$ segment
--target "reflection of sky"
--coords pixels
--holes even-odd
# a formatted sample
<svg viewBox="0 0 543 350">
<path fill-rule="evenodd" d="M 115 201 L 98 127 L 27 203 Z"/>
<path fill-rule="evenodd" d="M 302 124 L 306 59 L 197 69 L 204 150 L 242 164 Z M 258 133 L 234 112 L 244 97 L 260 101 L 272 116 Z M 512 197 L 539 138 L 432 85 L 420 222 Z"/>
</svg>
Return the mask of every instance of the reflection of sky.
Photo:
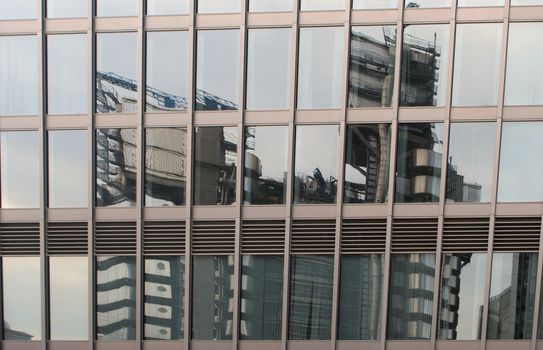
<svg viewBox="0 0 543 350">
<path fill-rule="evenodd" d="M 47 0 L 47 17 L 52 18 L 78 18 L 87 17 L 87 11 L 88 7 L 87 0 Z"/>
<path fill-rule="evenodd" d="M 188 49 L 188 32 L 184 31 L 177 31 L 173 32 L 147 32 L 147 86 L 178 96 L 187 97 Z"/>
<path fill-rule="evenodd" d="M 283 179 L 284 173 L 287 169 L 287 134 L 288 128 L 285 126 L 261 126 L 257 127 L 249 127 L 255 132 L 254 145 L 254 150 L 246 150 L 260 159 L 262 168 L 262 177 L 278 179 Z"/>
<path fill-rule="evenodd" d="M 405 0 L 405 8 L 409 7 L 409 4 L 413 4 L 410 6 L 417 5 L 421 8 L 442 7 L 450 7 L 451 5 L 451 0 Z"/>
<path fill-rule="evenodd" d="M 511 0 L 511 4 L 512 6 L 521 5 L 543 5 L 543 0 Z"/>
<path fill-rule="evenodd" d="M 165 15 L 184 14 L 188 14 L 189 10 L 189 0 L 147 0 L 147 15 Z"/>
<path fill-rule="evenodd" d="M 326 180 L 330 176 L 337 177 L 338 155 L 338 151 L 339 129 L 338 125 L 305 125 L 296 127 L 295 174 L 301 173 L 312 176 L 314 168 L 319 168 Z"/>
<path fill-rule="evenodd" d="M 136 16 L 138 11 L 137 10 L 137 0 L 97 0 L 97 16 Z"/>
<path fill-rule="evenodd" d="M 249 12 L 259 12 L 292 11 L 292 0 L 249 0 Z"/>
<path fill-rule="evenodd" d="M 7 19 L 31 19 L 37 17 L 37 9 L 38 1 L 34 0 L 0 0 L 0 20 Z"/>
<path fill-rule="evenodd" d="M 40 266 L 40 257 L 3 257 L 3 284 L 4 306 L 4 320 L 9 324 L 11 329 L 28 333 L 33 336 L 32 340 L 41 340 L 41 331 Z"/>
<path fill-rule="evenodd" d="M 335 10 L 340 10 L 344 9 L 345 5 L 345 0 L 301 0 L 301 11 L 312 11 Z"/>
<path fill-rule="evenodd" d="M 486 6 L 503 6 L 504 4 L 504 0 L 458 0 L 458 7 L 467 7 Z"/>
<path fill-rule="evenodd" d="M 240 12 L 240 4 L 241 4 L 240 0 L 197 0 L 198 13 L 233 13 Z"/>
<path fill-rule="evenodd" d="M 393 8 L 397 8 L 398 6 L 398 0 L 353 0 L 353 9 L 376 9 Z"/>
<path fill-rule="evenodd" d="M 496 296 L 503 292 L 506 289 L 511 286 L 512 281 L 513 265 L 513 260 L 515 253 L 493 253 L 492 269 L 491 282 L 490 293 L 490 297 Z"/>
<path fill-rule="evenodd" d="M 137 67 L 136 58 L 137 46 L 136 33 L 101 33 L 97 35 L 97 70 L 101 72 L 112 72 L 129 79 L 137 79 Z"/>
</svg>

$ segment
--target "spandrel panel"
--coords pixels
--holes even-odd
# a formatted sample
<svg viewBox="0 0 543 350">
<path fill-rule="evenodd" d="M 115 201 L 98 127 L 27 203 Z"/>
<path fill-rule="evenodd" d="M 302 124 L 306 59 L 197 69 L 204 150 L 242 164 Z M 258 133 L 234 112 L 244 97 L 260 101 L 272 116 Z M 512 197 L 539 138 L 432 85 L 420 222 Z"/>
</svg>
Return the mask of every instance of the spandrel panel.
<svg viewBox="0 0 543 350">
<path fill-rule="evenodd" d="M 98 256 L 96 259 L 96 340 L 112 341 L 135 340 L 136 334 L 136 256 Z"/>
<path fill-rule="evenodd" d="M 389 175 L 391 134 L 390 129 L 390 124 L 362 124 L 358 125 L 349 125 L 346 129 L 347 136 L 346 145 L 345 168 L 344 197 L 344 203 L 383 203 L 387 202 Z"/>
<path fill-rule="evenodd" d="M 87 0 L 47 0 L 47 18 L 82 18 L 87 17 L 88 5 Z"/>
<path fill-rule="evenodd" d="M 3 283 L 2 287 L 3 301 L 3 308 L 4 340 L 27 341 L 37 341 L 41 340 L 42 330 L 41 322 L 40 271 L 40 257 L 3 257 L 2 260 Z"/>
<path fill-rule="evenodd" d="M 136 180 L 137 176 L 136 159 L 136 129 L 98 129 L 96 132 L 96 206 L 101 207 L 133 207 L 136 203 Z"/>
<path fill-rule="evenodd" d="M 441 107 L 445 105 L 448 88 L 447 86 L 449 50 L 449 24 L 442 25 L 408 25 L 404 27 L 403 52 L 402 57 L 400 106 L 436 106 Z"/>
<path fill-rule="evenodd" d="M 352 27 L 351 34 L 351 39 L 349 75 L 348 108 L 380 107 L 390 107 L 394 98 L 393 93 L 395 64 L 396 42 L 396 26 L 358 26 Z"/>
<path fill-rule="evenodd" d="M 189 13 L 189 0 L 147 0 L 147 15 L 185 15 Z"/>
<path fill-rule="evenodd" d="M 245 163 L 244 186 L 244 204 L 251 204 L 255 205 L 264 204 L 285 204 L 287 171 L 287 149 L 288 126 L 256 126 L 245 128 Z"/>
<path fill-rule="evenodd" d="M 159 32 L 147 32 L 146 55 L 146 112 L 168 112 L 184 110 L 188 108 L 188 35 L 187 31 L 163 31 Z"/>
<path fill-rule="evenodd" d="M 96 35 L 96 50 L 97 54 L 96 63 L 96 112 L 103 113 L 136 113 L 138 94 L 137 73 L 137 33 L 100 33 Z"/>
</svg>

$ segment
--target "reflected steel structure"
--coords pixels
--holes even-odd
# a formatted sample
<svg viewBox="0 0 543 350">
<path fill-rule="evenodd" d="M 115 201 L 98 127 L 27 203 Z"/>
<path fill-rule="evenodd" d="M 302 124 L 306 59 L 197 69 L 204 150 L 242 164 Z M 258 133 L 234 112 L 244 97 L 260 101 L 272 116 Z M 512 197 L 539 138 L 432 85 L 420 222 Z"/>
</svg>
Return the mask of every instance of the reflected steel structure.
<svg viewBox="0 0 543 350">
<path fill-rule="evenodd" d="M 542 203 L 497 203 L 498 163 L 502 121 L 541 120 L 542 107 L 504 107 L 505 63 L 509 22 L 543 21 L 543 7 L 511 7 L 508 0 L 503 7 L 467 8 L 420 9 L 404 7 L 401 1 L 397 9 L 373 11 L 352 10 L 348 0 L 344 11 L 269 13 L 248 13 L 248 4 L 243 0 L 240 14 L 196 14 L 192 3 L 188 16 L 145 17 L 145 0 L 138 0 L 138 17 L 97 18 L 93 2 L 89 0 L 89 17 L 85 19 L 46 19 L 45 0 L 40 0 L 37 20 L 0 21 L 0 35 L 37 34 L 39 53 L 39 106 L 37 117 L 0 117 L 0 130 L 38 130 L 40 149 L 40 209 L 0 209 L 0 223 L 39 222 L 42 290 L 42 341 L 30 342 L 2 341 L 0 347 L 5 350 L 28 349 L 85 349 L 89 350 L 128 349 L 324 349 L 328 350 L 371 349 L 478 349 L 543 349 L 543 342 L 537 341 L 540 301 L 535 299 L 532 338 L 524 341 L 487 341 L 488 309 L 497 302 L 489 297 L 491 266 L 497 218 L 526 217 L 542 219 L 543 211 Z M 241 341 L 239 336 L 242 314 L 239 307 L 233 307 L 232 340 L 215 342 L 190 340 L 192 294 L 191 283 L 185 283 L 184 315 L 185 335 L 184 340 L 164 342 L 143 340 L 143 232 L 145 221 L 185 221 L 185 232 L 190 233 L 194 221 L 232 220 L 235 224 L 232 303 L 239 306 L 241 300 L 242 230 L 244 220 L 285 220 L 281 341 Z M 338 160 L 336 204 L 314 205 L 292 205 L 295 125 L 314 124 L 337 124 L 340 128 L 340 140 L 344 140 L 346 125 L 358 123 L 391 123 L 391 160 L 396 159 L 398 124 L 404 122 L 442 122 L 444 130 L 443 154 L 447 154 L 449 126 L 453 121 L 497 121 L 491 203 L 465 204 L 446 203 L 446 157 L 441 157 L 440 193 L 438 203 L 399 204 L 394 202 L 395 165 L 392 160 L 389 172 L 388 202 L 376 204 L 343 204 L 344 163 Z M 291 27 L 292 28 L 292 50 L 289 110 L 282 111 L 250 111 L 229 109 L 211 112 L 197 111 L 195 104 L 209 97 L 190 88 L 185 101 L 164 100 L 167 106 L 187 103 L 187 111 L 171 112 L 145 112 L 145 97 L 161 92 L 143 89 L 145 78 L 145 32 L 155 30 L 187 30 L 189 34 L 189 86 L 195 87 L 195 32 L 200 29 L 240 28 L 240 67 L 246 67 L 245 45 L 249 28 Z M 192 170 L 193 164 L 193 132 L 187 132 L 186 207 L 148 208 L 143 205 L 145 160 L 144 137 L 146 127 L 179 127 L 228 126 L 237 128 L 240 137 L 246 125 L 289 125 L 286 204 L 266 207 L 242 205 L 242 171 L 236 171 L 236 202 L 230 206 L 193 206 Z M 113 342 L 94 340 L 79 342 L 63 342 L 47 341 L 49 319 L 47 277 L 47 230 L 48 222 L 86 221 L 88 230 L 89 292 L 89 333 L 92 340 L 97 332 L 95 309 L 96 261 L 94 235 L 96 222 L 131 221 L 136 222 L 135 341 Z M 499 22 L 504 26 L 498 104 L 493 107 L 451 107 L 453 63 L 441 74 L 448 76 L 446 107 L 400 108 L 400 76 L 403 26 L 407 24 L 450 24 L 449 56 L 454 57 L 455 23 Z M 91 57 L 88 69 L 89 83 L 92 87 L 97 78 L 113 80 L 120 78 L 95 71 L 96 33 L 136 31 L 138 39 L 138 82 L 124 82 L 131 88 L 138 84 L 136 113 L 105 114 L 96 112 L 96 90 L 90 87 L 88 114 L 75 116 L 55 116 L 46 114 L 46 35 L 57 33 L 86 33 Z M 89 181 L 88 193 L 89 203 L 87 209 L 47 209 L 47 166 L 46 131 L 75 128 L 88 130 L 89 169 L 96 169 L 96 129 L 121 128 L 136 129 L 135 176 L 136 192 L 134 208 L 95 208 L 96 182 Z M 457 342 L 437 340 L 440 276 L 439 264 L 443 254 L 444 230 L 448 219 L 474 219 L 482 217 L 489 220 L 487 248 L 486 286 L 482 315 L 481 340 Z M 386 236 L 381 314 L 380 339 L 373 341 L 339 341 L 337 336 L 342 229 L 344 221 L 357 219 L 385 219 Z M 430 218 L 436 220 L 434 279 L 430 341 L 387 341 L 391 261 L 393 250 L 393 230 L 396 219 L 425 220 Z M 310 341 L 289 341 L 289 287 L 291 264 L 292 223 L 296 220 L 315 220 L 324 218 L 334 221 L 332 309 L 330 340 Z M 334 110 L 296 110 L 296 88 L 298 29 L 303 26 L 344 26 L 344 70 L 341 108 Z M 397 25 L 397 36 L 392 106 L 384 108 L 349 109 L 347 105 L 350 25 Z M 190 281 L 192 273 L 191 258 L 192 234 L 185 234 L 185 281 Z M 541 294 L 543 261 L 540 257 L 537 267 L 536 296 Z M 238 106 L 244 106 L 245 69 L 241 69 Z M 243 169 L 243 151 L 237 151 L 236 168 Z M 340 160 L 345 153 L 345 142 L 340 142 Z M 543 251 L 543 240 L 540 234 L 538 251 Z M 413 252 L 429 252 L 427 248 L 415 248 Z M 293 0 L 293 9 L 299 9 L 299 0 Z M 28 335 L 17 334 L 23 341 Z"/>
</svg>

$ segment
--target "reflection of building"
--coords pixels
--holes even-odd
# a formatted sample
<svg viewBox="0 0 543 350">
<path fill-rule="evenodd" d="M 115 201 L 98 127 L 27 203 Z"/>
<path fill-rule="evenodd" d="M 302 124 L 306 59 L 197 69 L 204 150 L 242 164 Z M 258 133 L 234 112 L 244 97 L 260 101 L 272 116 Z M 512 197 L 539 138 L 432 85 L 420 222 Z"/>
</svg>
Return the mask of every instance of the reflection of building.
<svg viewBox="0 0 543 350">
<path fill-rule="evenodd" d="M 32 340 L 33 336 L 30 334 L 23 332 L 11 329 L 10 324 L 5 321 L 2 323 L 4 324 L 3 333 L 4 339 L 9 340 L 24 341 L 28 341 Z"/>
<path fill-rule="evenodd" d="M 481 196 L 482 186 L 479 184 L 473 184 L 464 182 L 464 176 L 458 173 L 458 169 L 453 163 L 452 156 L 448 162 L 447 187 L 447 192 L 446 196 L 447 200 L 450 200 L 456 202 L 481 202 Z"/>
<path fill-rule="evenodd" d="M 297 200 L 301 203 L 334 203 L 337 189 L 337 179 L 332 176 L 325 178 L 318 167 L 313 170 L 313 175 L 301 173 L 296 173 L 295 175 L 294 182 L 295 192 L 299 194 L 299 199 Z"/>
</svg>

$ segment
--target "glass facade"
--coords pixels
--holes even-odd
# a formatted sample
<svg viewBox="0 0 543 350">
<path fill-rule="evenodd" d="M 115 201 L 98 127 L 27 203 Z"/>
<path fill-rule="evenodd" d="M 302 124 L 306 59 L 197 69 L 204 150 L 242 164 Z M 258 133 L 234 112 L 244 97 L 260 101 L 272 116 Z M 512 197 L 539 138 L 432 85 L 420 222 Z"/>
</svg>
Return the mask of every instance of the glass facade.
<svg viewBox="0 0 543 350">
<path fill-rule="evenodd" d="M 292 0 L 249 0 L 249 12 L 284 12 L 292 10 Z"/>
<path fill-rule="evenodd" d="M 138 11 L 137 6 L 139 1 L 135 0 L 96 0 L 96 11 L 98 16 L 109 17 L 134 16 L 136 16 Z"/>
<path fill-rule="evenodd" d="M 147 0 L 147 6 L 146 11 L 147 15 L 188 15 L 189 11 L 189 0 Z"/>
<path fill-rule="evenodd" d="M 405 0 L 405 8 L 439 8 L 450 7 L 451 5 L 451 1 L 457 1 L 455 0 Z"/>
<path fill-rule="evenodd" d="M 504 4 L 504 0 L 458 0 L 457 6 L 460 7 L 478 7 L 497 6 L 503 6 Z"/>
<path fill-rule="evenodd" d="M 87 0 L 47 0 L 47 18 L 82 18 L 87 17 L 88 9 L 88 5 Z"/>
<path fill-rule="evenodd" d="M 8 0 L 0 0 L 0 20 L 8 20 L 31 19 L 35 19 L 37 16 L 37 8 L 38 2 L 33 0 L 20 0 L 16 1 Z"/>
<path fill-rule="evenodd" d="M 196 0 L 198 12 L 203 14 L 210 13 L 214 13 L 218 14 L 225 13 L 236 13 L 240 12 L 241 1 L 237 0 Z"/>
<path fill-rule="evenodd" d="M 402 0 L 352 0 L 352 6 L 354 10 L 358 10 L 379 9 L 393 9 L 398 7 L 398 1 Z"/>
<path fill-rule="evenodd" d="M 320 11 L 341 10 L 344 8 L 345 0 L 301 0 L 300 7 L 301 11 Z"/>
</svg>

